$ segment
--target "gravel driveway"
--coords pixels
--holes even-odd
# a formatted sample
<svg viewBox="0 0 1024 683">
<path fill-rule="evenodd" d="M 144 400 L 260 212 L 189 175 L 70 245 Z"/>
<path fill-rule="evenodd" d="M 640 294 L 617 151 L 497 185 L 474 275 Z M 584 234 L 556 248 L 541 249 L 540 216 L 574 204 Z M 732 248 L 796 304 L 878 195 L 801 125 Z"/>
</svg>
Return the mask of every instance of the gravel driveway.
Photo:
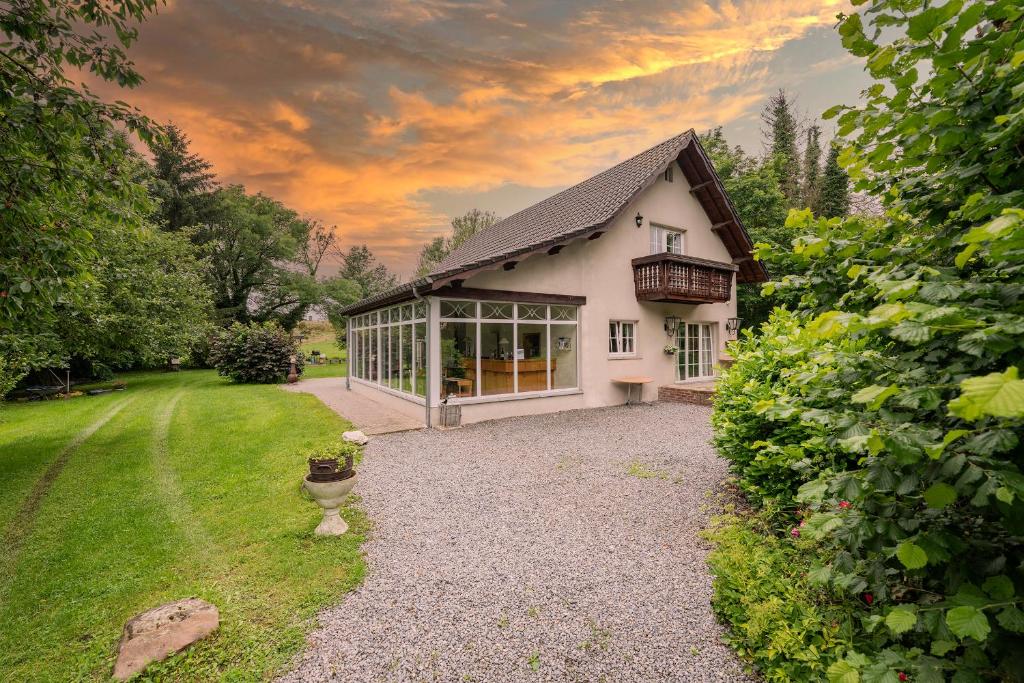
<svg viewBox="0 0 1024 683">
<path fill-rule="evenodd" d="M 704 560 L 707 548 L 697 535 L 707 519 L 708 492 L 725 476 L 726 467 L 710 445 L 709 409 L 691 405 L 653 404 L 507 419 L 445 432 L 427 430 L 386 435 L 372 440 L 360 470 L 362 502 L 375 525 L 372 538 L 365 546 L 369 569 L 364 585 L 320 616 L 321 626 L 310 636 L 310 646 L 285 681 L 676 681 L 749 680 L 731 651 L 719 641 L 721 631 L 710 611 L 711 582 Z"/>
</svg>

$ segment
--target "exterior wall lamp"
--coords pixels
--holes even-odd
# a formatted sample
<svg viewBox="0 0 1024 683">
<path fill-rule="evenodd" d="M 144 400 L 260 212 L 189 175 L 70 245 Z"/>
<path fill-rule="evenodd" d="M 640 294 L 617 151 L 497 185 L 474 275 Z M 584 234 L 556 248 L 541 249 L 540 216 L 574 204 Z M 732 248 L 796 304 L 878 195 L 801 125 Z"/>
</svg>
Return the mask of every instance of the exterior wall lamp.
<svg viewBox="0 0 1024 683">
<path fill-rule="evenodd" d="M 665 317 L 664 324 L 664 329 L 668 337 L 672 338 L 676 336 L 680 319 L 676 316 L 670 315 Z"/>
<path fill-rule="evenodd" d="M 635 223 L 637 228 L 641 228 L 643 223 L 644 217 L 638 212 L 635 217 Z"/>
<path fill-rule="evenodd" d="M 734 335 L 737 333 L 741 325 L 742 319 L 737 317 L 727 318 L 726 325 L 726 330 L 729 334 Z"/>
</svg>

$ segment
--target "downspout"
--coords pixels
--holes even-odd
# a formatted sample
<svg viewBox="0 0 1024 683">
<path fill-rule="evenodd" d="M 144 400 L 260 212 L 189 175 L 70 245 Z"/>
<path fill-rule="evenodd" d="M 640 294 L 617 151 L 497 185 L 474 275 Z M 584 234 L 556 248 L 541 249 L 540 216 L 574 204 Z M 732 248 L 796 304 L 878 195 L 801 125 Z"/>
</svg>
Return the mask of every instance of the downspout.
<svg viewBox="0 0 1024 683">
<path fill-rule="evenodd" d="M 353 363 L 352 354 L 352 346 L 351 342 L 352 336 L 352 331 L 351 324 L 352 316 L 346 316 L 345 320 L 346 328 L 346 357 L 347 363 L 346 380 L 345 384 L 346 390 L 351 391 L 351 384 L 350 379 L 352 372 Z"/>
<path fill-rule="evenodd" d="M 427 332 L 425 342 L 424 363 L 426 387 L 424 391 L 425 405 L 425 424 L 428 429 L 432 427 L 431 420 L 430 391 L 431 380 L 430 367 L 431 349 L 430 345 L 432 336 L 431 331 L 430 301 L 420 295 L 415 286 L 412 286 L 412 294 L 417 301 L 424 303 L 426 321 L 425 328 Z M 426 278 L 429 285 L 432 281 L 430 278 Z"/>
</svg>

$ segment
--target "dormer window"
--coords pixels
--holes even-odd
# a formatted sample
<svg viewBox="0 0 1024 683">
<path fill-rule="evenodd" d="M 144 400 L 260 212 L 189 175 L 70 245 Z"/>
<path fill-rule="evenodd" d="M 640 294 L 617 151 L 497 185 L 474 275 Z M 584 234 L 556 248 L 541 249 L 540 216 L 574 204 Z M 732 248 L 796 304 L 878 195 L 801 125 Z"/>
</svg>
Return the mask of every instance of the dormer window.
<svg viewBox="0 0 1024 683">
<path fill-rule="evenodd" d="M 668 253 L 681 255 L 685 253 L 685 231 L 680 229 L 673 228 L 666 226 L 652 223 L 651 226 L 650 254 Z"/>
</svg>

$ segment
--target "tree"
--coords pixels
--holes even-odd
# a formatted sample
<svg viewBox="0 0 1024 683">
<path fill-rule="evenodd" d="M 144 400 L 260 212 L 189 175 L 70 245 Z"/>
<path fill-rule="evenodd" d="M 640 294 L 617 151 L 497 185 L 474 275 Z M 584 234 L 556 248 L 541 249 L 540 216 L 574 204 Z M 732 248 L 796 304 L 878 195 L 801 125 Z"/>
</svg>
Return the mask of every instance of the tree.
<svg viewBox="0 0 1024 683">
<path fill-rule="evenodd" d="M 811 207 L 816 206 L 818 200 L 821 170 L 820 165 L 821 161 L 820 128 L 817 124 L 810 126 L 807 131 L 807 140 L 804 152 L 802 194 L 802 207 Z"/>
<path fill-rule="evenodd" d="M 397 282 L 396 276 L 390 272 L 384 264 L 377 263 L 376 258 L 366 245 L 351 246 L 348 252 L 340 253 L 341 267 L 336 277 L 342 280 L 348 280 L 357 284 L 362 295 L 358 298 L 365 298 L 385 291 L 395 286 Z"/>
<path fill-rule="evenodd" d="M 839 163 L 839 157 L 840 151 L 837 145 L 831 144 L 822 177 L 821 186 L 816 203 L 812 205 L 816 214 L 822 217 L 829 218 L 840 217 L 848 215 L 850 208 L 850 199 L 849 176 Z"/>
<path fill-rule="evenodd" d="M 190 142 L 185 132 L 173 124 L 168 124 L 161 135 L 155 136 L 148 146 L 153 156 L 153 171 L 154 181 L 151 194 L 160 201 L 156 218 L 158 224 L 165 230 L 174 231 L 199 223 L 202 218 L 204 203 L 208 201 L 209 194 L 216 186 L 210 163 L 188 150 Z"/>
<path fill-rule="evenodd" d="M 769 157 L 789 207 L 798 207 L 801 201 L 800 188 L 800 164 L 797 146 L 798 125 L 794 110 L 794 103 L 785 90 L 781 89 L 771 97 L 762 111 L 762 120 L 767 126 L 766 133 Z"/>
<path fill-rule="evenodd" d="M 134 222 L 145 199 L 145 188 L 136 181 L 136 167 L 124 161 L 129 148 L 116 126 L 148 139 L 155 126 L 137 111 L 121 103 L 107 104 L 66 78 L 65 65 L 87 70 L 97 77 L 130 88 L 142 81 L 124 52 L 138 35 L 130 23 L 142 19 L 156 7 L 156 0 L 84 4 L 67 0 L 8 0 L 0 10 L 0 30 L 7 39 L 0 53 L 0 192 L 5 210 L 0 211 L 0 355 L 7 357 L 4 386 L 12 376 L 48 360 L 43 341 L 55 322 L 55 306 L 75 298 L 90 278 L 90 265 L 96 255 L 90 230 L 94 220 L 104 220 L 117 210 L 120 221 Z"/>
<path fill-rule="evenodd" d="M 451 231 L 448 237 L 437 237 L 422 248 L 416 272 L 417 276 L 424 276 L 432 272 L 445 257 L 464 243 L 471 237 L 489 227 L 500 220 L 493 212 L 480 210 L 474 208 L 463 215 L 452 219 L 451 224 Z"/>
<path fill-rule="evenodd" d="M 770 249 L 788 251 L 795 233 L 786 228 L 787 202 L 781 190 L 779 181 L 771 164 L 748 156 L 740 146 L 730 147 L 721 128 L 718 127 L 700 136 L 700 140 L 719 174 L 740 218 L 755 244 L 765 245 Z M 761 285 L 749 284 L 738 287 L 738 314 L 743 320 L 746 327 L 756 328 L 767 319 L 772 308 L 784 302 L 779 297 L 761 295 Z"/>
<path fill-rule="evenodd" d="M 193 238 L 207 259 L 207 276 L 218 317 L 222 322 L 235 321 L 241 322 L 274 320 L 287 329 L 298 323 L 308 306 L 318 302 L 320 297 L 315 276 L 323 256 L 320 245 L 323 240 L 333 243 L 333 237 L 324 237 L 325 230 L 316 222 L 303 219 L 279 202 L 263 194 L 248 195 L 241 185 L 233 185 L 213 192 L 202 223 L 195 230 Z"/>
<path fill-rule="evenodd" d="M 78 367 L 88 367 L 93 374 L 110 369 L 154 366 L 162 363 L 172 356 L 185 356 L 207 332 L 211 301 L 204 282 L 204 272 L 186 235 L 167 233 L 149 225 L 127 230 L 108 225 L 94 228 L 99 256 L 93 270 L 94 280 L 74 306 L 60 306 L 58 312 L 61 323 L 56 328 L 62 354 Z"/>
</svg>

